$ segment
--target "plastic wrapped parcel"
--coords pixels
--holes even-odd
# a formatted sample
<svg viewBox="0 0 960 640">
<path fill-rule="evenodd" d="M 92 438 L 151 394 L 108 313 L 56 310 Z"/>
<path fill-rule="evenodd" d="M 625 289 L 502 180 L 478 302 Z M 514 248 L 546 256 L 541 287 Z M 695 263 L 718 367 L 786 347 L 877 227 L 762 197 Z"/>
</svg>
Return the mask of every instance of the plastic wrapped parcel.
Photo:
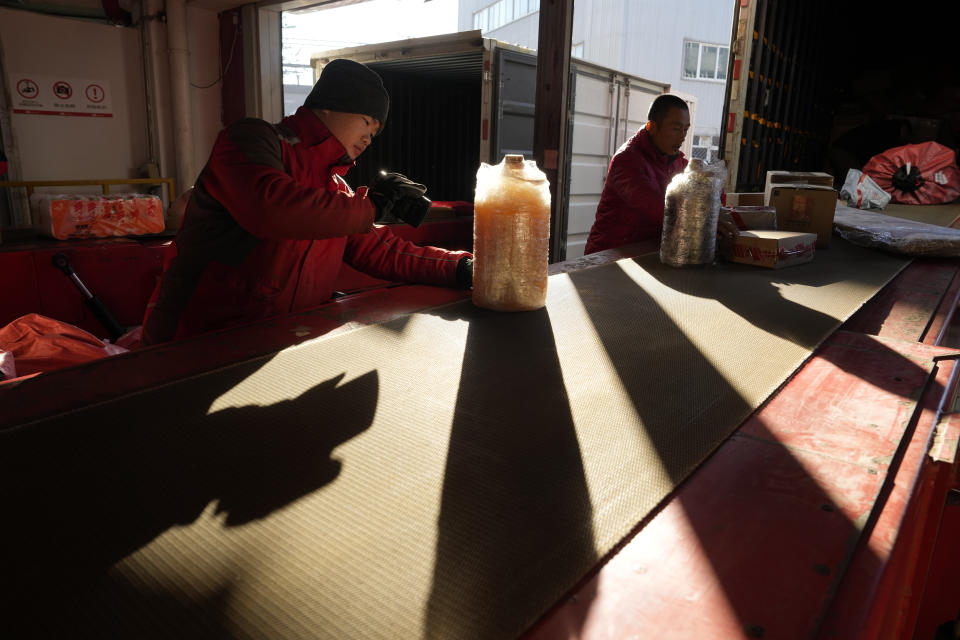
<svg viewBox="0 0 960 640">
<path fill-rule="evenodd" d="M 886 215 L 853 208 L 837 204 L 834 220 L 834 228 L 839 235 L 853 244 L 866 247 L 878 248 L 903 255 L 939 257 L 960 257 L 960 230 Z"/>
<path fill-rule="evenodd" d="M 684 171 L 673 178 L 666 190 L 664 218 L 660 250 L 660 262 L 677 267 L 709 264 L 714 260 L 716 248 L 716 235 L 720 204 L 720 194 L 728 176 L 723 161 L 707 164 L 698 159 L 692 159 Z"/>
</svg>

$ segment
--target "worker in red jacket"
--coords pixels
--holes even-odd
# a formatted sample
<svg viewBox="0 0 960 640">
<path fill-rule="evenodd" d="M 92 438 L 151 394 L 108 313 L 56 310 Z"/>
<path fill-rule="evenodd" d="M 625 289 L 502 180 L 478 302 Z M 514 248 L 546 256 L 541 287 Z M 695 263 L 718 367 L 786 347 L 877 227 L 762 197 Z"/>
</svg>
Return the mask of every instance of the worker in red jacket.
<svg viewBox="0 0 960 640">
<path fill-rule="evenodd" d="M 674 175 L 683 171 L 688 163 L 680 149 L 690 125 L 689 109 L 684 100 L 674 95 L 664 94 L 655 99 L 649 111 L 647 124 L 620 147 L 611 160 L 593 225 L 585 247 L 585 255 L 650 238 L 659 238 L 664 218 L 664 204 L 666 188 Z"/>
<path fill-rule="evenodd" d="M 351 190 L 343 177 L 381 129 L 387 117 L 389 98 L 380 77 L 363 64 L 340 59 L 329 62 L 298 112 L 274 125 L 258 119 L 243 119 L 221 130 L 207 163 L 194 186 L 162 278 L 146 312 L 141 344 L 149 345 L 310 308 L 329 301 L 342 262 L 377 278 L 437 285 L 469 287 L 472 282 L 472 256 L 468 253 L 414 245 L 374 222 L 390 215 L 416 226 L 430 205 L 423 195 L 426 188 L 398 174 L 385 174 L 368 189 Z"/>
</svg>

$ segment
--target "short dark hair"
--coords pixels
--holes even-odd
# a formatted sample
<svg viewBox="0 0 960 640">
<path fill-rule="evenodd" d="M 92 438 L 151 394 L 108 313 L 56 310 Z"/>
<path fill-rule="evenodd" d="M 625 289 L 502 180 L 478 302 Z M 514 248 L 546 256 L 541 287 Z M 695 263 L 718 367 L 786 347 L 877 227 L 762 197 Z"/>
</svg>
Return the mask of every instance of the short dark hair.
<svg viewBox="0 0 960 640">
<path fill-rule="evenodd" d="M 663 94 L 656 98 L 649 109 L 648 120 L 659 124 L 671 109 L 676 108 L 686 111 L 690 111 L 687 103 L 681 98 L 675 95 L 669 94 Z"/>
</svg>

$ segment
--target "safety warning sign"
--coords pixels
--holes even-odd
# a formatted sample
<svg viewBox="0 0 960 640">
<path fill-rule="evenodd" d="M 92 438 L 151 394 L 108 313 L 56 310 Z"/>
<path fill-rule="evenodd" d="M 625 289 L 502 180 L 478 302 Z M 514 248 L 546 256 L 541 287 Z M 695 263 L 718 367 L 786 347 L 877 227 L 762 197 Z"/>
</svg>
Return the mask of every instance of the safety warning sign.
<svg viewBox="0 0 960 640">
<path fill-rule="evenodd" d="M 11 74 L 11 83 L 14 88 L 12 99 L 14 113 L 41 115 L 103 117 L 113 117 L 109 84 L 102 80 L 93 80 L 25 74 Z"/>
</svg>

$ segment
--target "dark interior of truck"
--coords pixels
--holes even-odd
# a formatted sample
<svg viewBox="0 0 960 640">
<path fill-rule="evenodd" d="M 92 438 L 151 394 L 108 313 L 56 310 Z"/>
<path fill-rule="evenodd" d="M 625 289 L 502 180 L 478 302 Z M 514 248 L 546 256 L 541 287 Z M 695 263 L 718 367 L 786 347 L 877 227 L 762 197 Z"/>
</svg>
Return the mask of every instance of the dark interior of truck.
<svg viewBox="0 0 960 640">
<path fill-rule="evenodd" d="M 841 181 L 848 168 L 860 168 L 873 156 L 889 148 L 933 140 L 957 151 L 960 132 L 960 70 L 949 50 L 955 36 L 948 35 L 946 16 L 942 15 L 946 3 L 914 3 L 909 9 L 893 13 L 880 10 L 883 5 L 864 5 L 860 3 L 845 3 L 821 35 L 822 46 L 832 47 L 825 70 L 833 79 L 826 87 L 833 116 L 825 165 Z"/>
<path fill-rule="evenodd" d="M 396 170 L 399 166 L 409 177 L 428 185 L 428 198 L 443 201 L 473 201 L 476 167 L 466 165 L 458 159 L 469 157 L 478 158 L 480 153 L 478 131 L 480 127 L 481 59 L 478 51 L 475 55 L 453 56 L 430 63 L 370 64 L 381 76 L 391 98 L 391 112 L 387 125 L 362 159 L 346 178 L 355 186 L 371 184 L 377 172 Z"/>
</svg>

